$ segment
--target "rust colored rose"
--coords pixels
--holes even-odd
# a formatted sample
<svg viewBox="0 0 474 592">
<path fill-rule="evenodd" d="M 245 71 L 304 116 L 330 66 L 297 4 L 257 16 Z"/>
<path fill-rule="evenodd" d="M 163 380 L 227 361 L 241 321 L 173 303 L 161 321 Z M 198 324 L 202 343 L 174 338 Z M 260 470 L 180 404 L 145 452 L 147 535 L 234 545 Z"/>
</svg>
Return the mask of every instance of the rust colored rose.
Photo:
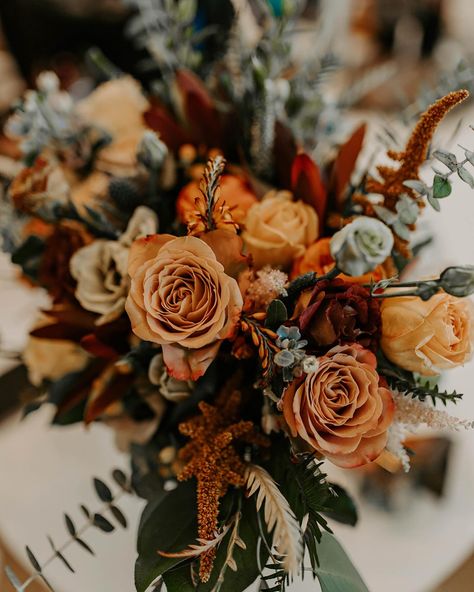
<svg viewBox="0 0 474 592">
<path fill-rule="evenodd" d="M 221 341 L 231 336 L 238 321 L 242 305 L 242 297 L 236 280 L 231 276 L 233 264 L 232 250 L 239 251 L 240 240 L 236 235 L 226 231 L 215 231 L 204 235 L 202 239 L 190 236 L 177 238 L 170 235 L 153 235 L 137 240 L 132 244 L 129 261 L 129 274 L 131 278 L 131 286 L 126 305 L 134 333 L 141 339 L 161 344 L 165 363 L 170 374 L 180 380 L 196 379 L 203 374 L 216 355 Z"/>
<path fill-rule="evenodd" d="M 301 201 L 293 201 L 292 194 L 286 191 L 272 191 L 265 196 L 261 202 L 252 206 L 247 214 L 246 227 L 242 235 L 247 251 L 252 255 L 254 264 L 257 269 L 266 265 L 290 267 L 294 259 L 302 256 L 307 248 L 318 236 L 318 216 L 312 207 Z"/>
<path fill-rule="evenodd" d="M 374 355 L 357 344 L 342 346 L 336 346 L 319 359 L 319 365 L 316 371 L 293 381 L 285 391 L 283 399 L 283 414 L 292 436 L 301 438 L 313 449 L 326 457 L 336 465 L 346 468 L 353 468 L 376 460 L 383 450 L 387 441 L 387 430 L 393 418 L 394 404 L 390 391 L 380 384 L 379 377 L 376 371 L 376 360 Z"/>
<path fill-rule="evenodd" d="M 32 213 L 38 208 L 54 200 L 60 202 L 64 202 L 68 199 L 70 191 L 70 186 L 66 177 L 67 171 L 58 164 L 42 157 L 37 157 L 32 167 L 24 167 L 13 180 L 10 186 L 9 193 L 15 207 L 20 210 L 27 213 Z"/>
<path fill-rule="evenodd" d="M 219 198 L 223 202 L 231 209 L 232 217 L 238 224 L 244 223 L 248 209 L 255 204 L 257 200 L 255 195 L 243 178 L 234 175 L 223 175 L 220 180 L 220 189 Z M 183 187 L 178 196 L 176 206 L 179 219 L 185 224 L 187 224 L 191 213 L 195 211 L 195 200 L 200 194 L 199 181 L 192 181 Z"/>
<path fill-rule="evenodd" d="M 308 247 L 303 256 L 295 261 L 292 269 L 291 276 L 293 278 L 313 271 L 320 275 L 325 274 L 334 268 L 335 262 L 330 252 L 330 238 L 322 238 L 317 241 Z M 379 264 L 374 271 L 360 276 L 355 277 L 347 276 L 341 273 L 340 278 L 354 283 L 363 284 L 369 283 L 372 279 L 375 283 L 386 277 L 383 267 Z"/>
<path fill-rule="evenodd" d="M 468 299 L 457 298 L 445 293 L 438 293 L 425 302 L 417 297 L 402 297 L 386 299 L 381 306 L 382 320 L 382 333 L 381 346 L 386 357 L 391 361 L 402 368 L 425 375 L 435 375 L 443 371 L 466 363 L 472 356 L 474 349 L 474 308 L 472 302 Z"/>
<path fill-rule="evenodd" d="M 369 291 L 361 286 L 337 278 L 333 280 L 322 280 L 316 284 L 312 292 L 306 292 L 302 294 L 297 304 L 295 314 L 299 316 L 299 324 L 302 334 L 319 348 L 328 348 L 341 343 L 358 343 L 367 349 L 376 350 L 380 334 L 380 308 L 378 302 L 370 296 Z"/>
</svg>

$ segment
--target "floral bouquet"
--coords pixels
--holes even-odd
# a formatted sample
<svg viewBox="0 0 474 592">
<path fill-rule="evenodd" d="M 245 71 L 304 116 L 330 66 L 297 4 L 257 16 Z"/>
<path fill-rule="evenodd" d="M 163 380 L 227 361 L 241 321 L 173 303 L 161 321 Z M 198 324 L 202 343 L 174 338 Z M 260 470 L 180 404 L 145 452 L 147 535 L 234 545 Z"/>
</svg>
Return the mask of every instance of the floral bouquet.
<svg viewBox="0 0 474 592">
<path fill-rule="evenodd" d="M 354 525 L 358 515 L 346 491 L 326 479 L 323 461 L 348 469 L 374 462 L 390 471 L 410 468 L 404 438 L 416 425 L 470 426 L 435 407 L 463 396 L 440 391 L 432 377 L 471 358 L 474 338 L 473 315 L 474 267 L 449 267 L 437 278 L 404 282 L 398 278 L 419 248 L 412 238 L 418 216 L 427 203 L 439 210 L 439 199 L 449 196 L 453 172 L 472 187 L 473 152 L 466 149 L 463 161 L 443 149 L 432 154 L 447 170 L 436 170 L 431 187 L 419 178 L 435 129 L 447 112 L 467 97 L 467 91 L 453 91 L 430 106 L 417 122 L 403 150 L 387 152 L 394 164 L 354 177 L 366 126 L 361 126 L 339 145 L 322 122 L 328 109 L 317 86 L 310 101 L 306 93 L 315 80 L 309 68 L 290 69 L 289 47 L 275 43 L 295 20 L 291 12 L 282 16 L 268 16 L 262 37 L 252 51 L 236 50 L 234 30 L 228 52 L 198 77 L 200 65 L 167 62 L 159 85 L 147 93 L 138 82 L 99 59 L 110 77 L 85 98 L 75 102 L 51 72 L 40 74 L 35 91 L 29 91 L 7 122 L 4 142 L 23 159 L 3 202 L 2 242 L 29 282 L 47 288 L 52 303 L 35 325 L 23 356 L 36 389 L 25 404 L 26 414 L 49 402 L 55 406 L 54 424 L 103 422 L 116 432 L 118 446 L 131 452 L 132 479 L 115 470 L 113 477 L 122 490 L 148 498 L 138 533 L 135 581 L 138 592 L 158 589 L 242 592 L 259 579 L 261 590 L 284 590 L 288 580 L 309 570 L 327 592 L 368 590 L 331 532 L 327 518 Z M 108 486 L 96 478 L 96 491 L 112 518 L 82 508 L 89 524 L 108 532 L 114 529 L 111 519 L 127 524 Z M 25 590 L 32 579 L 45 579 L 44 568 L 27 548 L 35 574 L 23 584 L 8 570 L 15 590 Z M 91 550 L 70 518 L 65 518 L 71 541 Z M 175 4 L 182 11 L 173 22 L 188 23 L 185 2 Z M 320 136 L 308 134 L 308 121 L 314 122 Z M 63 553 L 53 545 L 54 555 L 69 565 Z M 282 69 L 274 71 L 275 53 Z"/>
</svg>

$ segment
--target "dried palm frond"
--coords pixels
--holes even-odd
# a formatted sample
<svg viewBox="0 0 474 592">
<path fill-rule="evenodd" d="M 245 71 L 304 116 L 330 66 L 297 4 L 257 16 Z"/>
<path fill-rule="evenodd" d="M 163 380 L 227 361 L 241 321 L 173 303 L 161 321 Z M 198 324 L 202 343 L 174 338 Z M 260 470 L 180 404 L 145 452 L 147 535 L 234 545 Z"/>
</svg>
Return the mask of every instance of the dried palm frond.
<svg viewBox="0 0 474 592">
<path fill-rule="evenodd" d="M 246 478 L 249 497 L 257 492 L 256 506 L 258 511 L 264 505 L 264 518 L 269 532 L 273 532 L 273 544 L 277 552 L 282 558 L 282 563 L 287 573 L 293 574 L 297 572 L 301 563 L 303 552 L 303 539 L 299 523 L 287 500 L 280 491 L 276 483 L 265 469 L 256 465 L 249 465 L 246 471 Z"/>
<path fill-rule="evenodd" d="M 173 558 L 180 558 L 197 557 L 202 554 L 207 553 L 212 549 L 216 548 L 220 544 L 227 534 L 230 528 L 231 522 L 223 527 L 220 533 L 215 532 L 215 537 L 209 540 L 202 538 L 196 538 L 198 544 L 191 544 L 184 550 L 177 552 L 170 552 L 158 551 L 158 554 L 164 557 Z"/>
<path fill-rule="evenodd" d="M 237 571 L 238 567 L 234 557 L 234 552 L 236 547 L 239 547 L 244 550 L 246 549 L 246 545 L 242 538 L 239 535 L 239 530 L 241 515 L 240 511 L 235 514 L 233 521 L 233 527 L 229 539 L 227 547 L 226 557 L 217 579 L 216 583 L 211 592 L 219 592 L 223 586 L 225 573 L 228 568 L 235 572 Z"/>
</svg>

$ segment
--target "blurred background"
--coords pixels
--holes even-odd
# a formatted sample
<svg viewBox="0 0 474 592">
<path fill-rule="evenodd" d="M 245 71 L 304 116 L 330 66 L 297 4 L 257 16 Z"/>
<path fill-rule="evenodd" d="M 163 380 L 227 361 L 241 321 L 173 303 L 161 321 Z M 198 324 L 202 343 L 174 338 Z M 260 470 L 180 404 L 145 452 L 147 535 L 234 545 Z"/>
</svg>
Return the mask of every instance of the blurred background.
<svg viewBox="0 0 474 592">
<path fill-rule="evenodd" d="M 468 592 L 474 589 L 474 438 L 472 433 L 440 434 L 420 434 L 409 446 L 417 453 L 410 475 L 389 475 L 379 470 L 330 474 L 352 492 L 360 505 L 360 525 L 354 530 L 339 526 L 334 528 L 373 592 Z M 433 99 L 453 89 L 474 87 L 474 3 L 470 0 L 308 0 L 299 31 L 292 40 L 294 56 L 316 54 L 314 28 L 322 11 L 328 11 L 327 27 L 320 30 L 317 41 L 338 58 L 339 65 L 326 91 L 346 104 L 356 118 L 390 122 L 398 113 L 408 122 Z M 47 556 L 43 534 L 62 534 L 61 512 L 91 498 L 90 475 L 108 473 L 113 465 L 126 469 L 127 458 L 115 449 L 112 432 L 101 426 L 48 429 L 45 410 L 20 422 L 18 411 L 20 392 L 27 387 L 27 374 L 15 355 L 23 348 L 30 325 L 46 301 L 44 293 L 19 284 L 15 270 L 4 257 L 0 261 L 0 372 L 2 376 L 0 401 L 0 592 L 10 588 L 3 580 L 3 563 L 15 564 L 17 573 L 25 573 L 24 544 L 30 544 Z M 144 53 L 124 31 L 132 10 L 123 0 L 3 0 L 0 4 L 0 122 L 5 120 L 13 103 L 44 68 L 55 70 L 64 86 L 78 99 L 87 94 L 100 77 L 101 67 L 87 51 L 94 46 L 115 66 L 149 84 L 151 75 L 139 67 Z M 58 592 L 133 592 L 134 532 L 142 505 L 136 499 L 124 501 L 132 528 L 107 538 L 99 533 L 95 542 L 97 558 L 72 557 L 78 574 L 68 574 L 62 565 L 51 567 L 51 580 Z M 456 185 L 456 196 L 443 208 L 443 217 L 428 212 L 425 224 L 433 230 L 435 240 L 415 272 L 420 276 L 427 267 L 432 273 L 454 262 L 473 263 L 474 199 L 465 184 Z M 259 14 L 252 0 L 200 0 L 200 17 L 208 24 L 219 24 L 219 33 L 207 39 L 204 52 L 218 51 L 236 9 L 249 42 L 258 34 Z M 464 389 L 466 399 L 453 411 L 461 417 L 474 418 L 473 367 L 452 371 L 443 386 Z M 472 147 L 472 134 L 467 124 L 474 123 L 474 108 L 472 101 L 460 114 L 467 129 L 456 141 Z M 314 590 L 317 585 L 309 581 L 289 589 L 300 592 Z M 442 132 L 448 138 L 457 119 L 451 119 Z M 269 0 L 278 11 L 282 0 Z"/>
</svg>

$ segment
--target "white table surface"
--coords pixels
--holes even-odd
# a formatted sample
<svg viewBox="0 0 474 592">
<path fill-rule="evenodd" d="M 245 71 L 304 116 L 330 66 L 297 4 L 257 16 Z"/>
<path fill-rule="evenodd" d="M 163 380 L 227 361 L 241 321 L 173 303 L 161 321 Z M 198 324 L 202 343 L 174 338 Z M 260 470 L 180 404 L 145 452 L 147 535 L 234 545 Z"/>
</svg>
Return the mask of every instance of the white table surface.
<svg viewBox="0 0 474 592">
<path fill-rule="evenodd" d="M 0 429 L 0 534 L 19 556 L 27 543 L 42 560 L 50 555 L 45 535 L 50 533 L 59 545 L 65 537 L 62 514 L 65 510 L 80 523 L 79 502 L 94 508 L 95 500 L 91 484 L 91 476 L 107 477 L 114 466 L 126 468 L 128 460 L 114 448 L 112 432 L 102 426 L 55 428 L 48 427 L 48 410 L 44 409 L 21 422 L 14 418 Z M 398 514 L 388 514 L 360 501 L 360 523 L 356 529 L 334 524 L 334 530 L 352 557 L 372 592 L 428 592 L 451 572 L 472 551 L 474 544 L 474 432 L 461 432 L 454 435 L 455 443 L 449 469 L 447 493 L 444 499 L 436 501 L 427 493 L 417 493 L 408 509 Z M 59 592 L 133 592 L 133 565 L 135 557 L 135 533 L 143 502 L 127 497 L 120 504 L 129 519 L 130 529 L 109 535 L 92 530 L 85 537 L 97 551 L 94 559 L 74 545 L 68 555 L 77 572 L 70 575 L 59 561 L 52 564 L 47 574 Z M 458 181 L 452 196 L 442 202 L 443 215 L 427 210 L 426 217 L 436 235 L 436 244 L 430 248 L 427 257 L 430 271 L 434 273 L 453 263 L 474 263 L 474 192 Z M 0 333 L 5 349 L 21 348 L 25 333 L 34 316 L 33 305 L 44 298 L 15 283 L 3 260 L 0 266 Z M 473 365 L 447 373 L 444 384 L 466 394 L 464 400 L 451 409 L 453 414 L 474 419 Z M 351 472 L 332 469 L 330 474 L 352 491 L 356 490 Z M 458 142 L 471 148 L 474 144 L 474 133 L 466 129 Z M 301 592 L 319 589 L 307 579 L 304 584 L 295 584 L 290 590 Z M 474 109 L 464 119 L 474 122 Z"/>
</svg>

